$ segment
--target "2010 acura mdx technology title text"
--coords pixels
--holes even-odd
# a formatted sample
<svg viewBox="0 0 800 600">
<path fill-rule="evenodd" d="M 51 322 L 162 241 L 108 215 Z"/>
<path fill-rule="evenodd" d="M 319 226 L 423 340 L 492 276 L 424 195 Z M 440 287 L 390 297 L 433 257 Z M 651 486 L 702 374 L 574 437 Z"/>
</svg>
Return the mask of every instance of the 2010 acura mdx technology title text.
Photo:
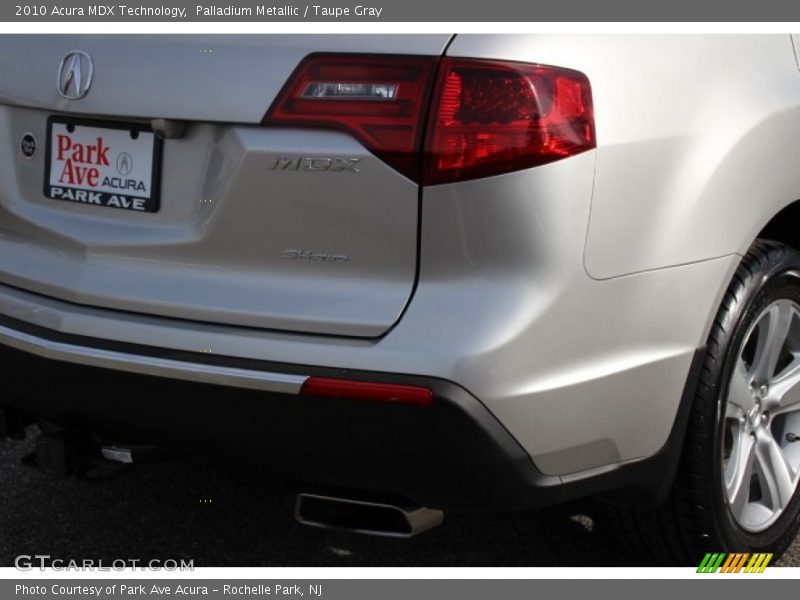
<svg viewBox="0 0 800 600">
<path fill-rule="evenodd" d="M 396 35 L 368 36 L 4 36 L 0 37 L 0 354 L 3 363 L 2 436 L 21 437 L 28 423 L 39 422 L 38 460 L 44 470 L 63 475 L 79 469 L 93 450 L 109 459 L 134 463 L 151 451 L 200 450 L 244 456 L 300 488 L 296 517 L 307 523 L 404 537 L 437 525 L 446 511 L 517 510 L 591 494 L 619 504 L 625 526 L 659 562 L 692 563 L 706 551 L 783 552 L 800 524 L 800 167 L 800 71 L 792 36 Z"/>
</svg>

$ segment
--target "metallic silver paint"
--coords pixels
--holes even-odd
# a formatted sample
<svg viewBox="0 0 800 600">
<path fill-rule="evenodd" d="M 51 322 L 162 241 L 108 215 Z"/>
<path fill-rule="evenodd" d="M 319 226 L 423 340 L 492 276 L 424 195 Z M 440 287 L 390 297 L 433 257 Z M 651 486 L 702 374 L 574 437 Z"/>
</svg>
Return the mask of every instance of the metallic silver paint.
<svg viewBox="0 0 800 600">
<path fill-rule="evenodd" d="M 800 78 L 790 34 L 772 35 L 458 35 L 448 50 L 449 55 L 519 60 L 571 67 L 586 74 L 592 84 L 597 136 L 597 173 L 585 250 L 586 271 L 594 278 L 604 279 L 745 252 L 758 232 L 782 208 L 800 198 L 800 171 L 796 167 L 796 140 L 800 139 Z"/>
<path fill-rule="evenodd" d="M 395 323 L 410 297 L 416 272 L 418 204 L 418 186 L 383 163 L 345 133 L 192 123 L 184 138 L 164 141 L 161 209 L 156 214 L 139 214 L 49 200 L 42 195 L 43 152 L 25 163 L 16 159 L 19 134 L 28 129 L 44 141 L 47 112 L 0 106 L 0 282 L 74 302 L 162 316 L 300 332 L 370 337 L 379 336 Z M 275 154 L 345 156 L 359 159 L 359 173 L 343 172 L 274 171 L 266 168 Z M 348 262 L 297 261 L 291 270 L 281 253 L 288 248 L 312 249 L 350 257 Z"/>
<path fill-rule="evenodd" d="M 442 53 L 449 36 L 386 36 L 214 36 L 216 52 L 203 56 L 208 37 L 0 36 L 0 313 L 61 332 L 192 351 L 212 346 L 218 354 L 290 363 L 440 377 L 463 385 L 493 412 L 546 474 L 565 475 L 653 455 L 668 439 L 694 351 L 704 344 L 717 308 L 743 253 L 763 226 L 783 207 L 800 198 L 800 170 L 795 167 L 800 132 L 800 74 L 789 36 L 689 36 L 457 35 L 447 54 L 535 62 L 583 70 L 592 81 L 599 148 L 555 163 L 502 176 L 425 188 L 418 204 L 417 187 L 341 132 L 261 128 L 256 125 L 292 70 L 309 51 Z M 142 119 L 167 118 L 190 121 L 185 138 L 166 141 L 161 211 L 157 217 L 50 202 L 41 196 L 42 153 L 28 161 L 18 157 L 17 140 L 25 130 L 44 140 L 44 118 L 53 111 Z M 99 76 L 90 96 L 71 104 L 38 81 L 37 73 L 74 46 L 95 54 Z M 275 156 L 336 156 L 359 159 L 358 172 L 271 171 L 264 166 Z M 344 264 L 281 258 L 287 248 L 348 255 Z M 13 58 L 21 51 L 31 56 L 25 70 Z"/>
<path fill-rule="evenodd" d="M 409 36 L 379 35 L 185 35 L 161 36 L 113 35 L 0 35 L 0 71 L 5 82 L 15 82 L 12 86 L 0 84 L 0 103 L 60 110 L 95 116 L 158 118 L 205 122 L 258 123 L 300 60 L 310 52 L 372 52 L 435 55 L 441 54 L 451 36 L 447 34 Z M 78 49 L 93 55 L 96 77 L 90 94 L 76 102 L 62 98 L 54 85 L 54 76 L 60 61 L 67 53 Z"/>
<path fill-rule="evenodd" d="M 45 339 L 0 325 L 0 344 L 49 359 L 140 374 L 226 386 L 289 394 L 297 394 L 308 377 L 302 376 L 187 362 L 73 345 Z"/>
</svg>

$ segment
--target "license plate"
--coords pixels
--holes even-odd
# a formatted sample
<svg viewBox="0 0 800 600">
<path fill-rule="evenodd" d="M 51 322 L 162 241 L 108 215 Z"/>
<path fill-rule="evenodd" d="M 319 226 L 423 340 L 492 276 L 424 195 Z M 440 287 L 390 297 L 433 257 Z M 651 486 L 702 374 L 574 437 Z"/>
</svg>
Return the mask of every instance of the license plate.
<svg viewBox="0 0 800 600">
<path fill-rule="evenodd" d="M 49 198 L 92 206 L 117 208 L 143 212 L 156 212 L 159 207 L 159 181 L 161 141 L 146 125 L 98 122 L 52 117 L 48 120 L 48 129 L 44 181 L 44 195 Z"/>
</svg>

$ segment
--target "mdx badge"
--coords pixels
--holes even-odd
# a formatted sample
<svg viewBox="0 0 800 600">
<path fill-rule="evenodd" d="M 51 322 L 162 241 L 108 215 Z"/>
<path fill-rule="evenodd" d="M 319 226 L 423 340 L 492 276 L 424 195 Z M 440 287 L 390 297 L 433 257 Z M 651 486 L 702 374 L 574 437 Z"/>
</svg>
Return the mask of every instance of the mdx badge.
<svg viewBox="0 0 800 600">
<path fill-rule="evenodd" d="M 340 172 L 347 171 L 356 173 L 360 172 L 358 165 L 361 159 L 357 158 L 323 157 L 290 157 L 282 156 L 280 157 L 274 157 L 268 164 L 267 168 L 271 170 L 296 171 Z"/>
</svg>

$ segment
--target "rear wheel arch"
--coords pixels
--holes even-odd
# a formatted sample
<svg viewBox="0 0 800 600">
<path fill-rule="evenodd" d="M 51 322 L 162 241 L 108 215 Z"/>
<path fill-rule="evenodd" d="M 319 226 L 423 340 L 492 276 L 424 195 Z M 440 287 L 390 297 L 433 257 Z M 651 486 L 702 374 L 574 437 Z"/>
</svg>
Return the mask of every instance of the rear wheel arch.
<svg viewBox="0 0 800 600">
<path fill-rule="evenodd" d="M 800 250 L 800 200 L 796 200 L 786 205 L 770 218 L 770 219 L 762 228 L 756 236 L 755 240 L 769 240 L 781 243 L 791 247 L 796 250 Z"/>
<path fill-rule="evenodd" d="M 651 509 L 624 509 L 616 513 L 619 524 L 631 542 L 657 564 L 697 564 L 704 552 L 725 551 L 773 552 L 778 556 L 789 546 L 800 524 L 800 494 L 795 490 L 783 513 L 773 526 L 759 533 L 745 531 L 731 519 L 722 497 L 721 468 L 716 461 L 723 442 L 721 435 L 725 427 L 719 424 L 719 411 L 724 409 L 728 397 L 731 357 L 735 357 L 753 318 L 761 310 L 759 306 L 776 294 L 781 297 L 787 277 L 796 281 L 800 257 L 795 249 L 784 243 L 757 239 L 748 250 L 728 287 L 707 342 L 705 355 L 693 395 L 688 426 L 683 435 L 681 457 L 670 495 L 664 505 Z M 795 281 L 794 285 L 796 300 L 798 285 Z"/>
</svg>

